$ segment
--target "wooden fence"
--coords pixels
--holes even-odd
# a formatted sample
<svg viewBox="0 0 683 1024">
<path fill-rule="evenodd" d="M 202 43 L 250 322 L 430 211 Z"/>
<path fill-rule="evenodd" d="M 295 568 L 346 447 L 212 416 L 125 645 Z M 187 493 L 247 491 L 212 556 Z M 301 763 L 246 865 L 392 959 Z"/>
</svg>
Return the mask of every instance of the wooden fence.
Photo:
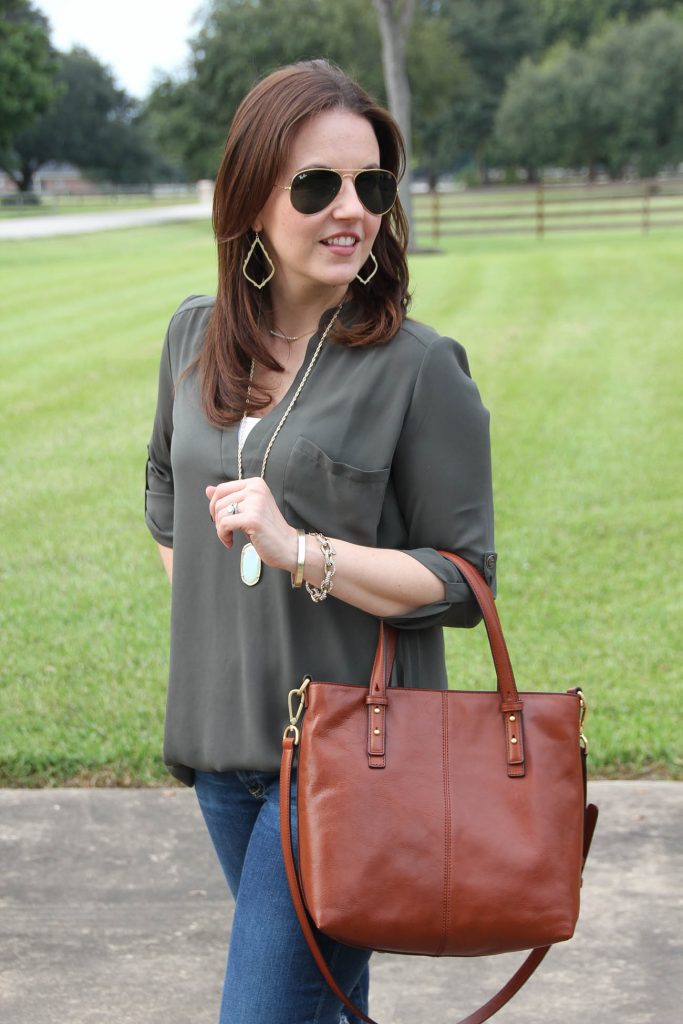
<svg viewBox="0 0 683 1024">
<path fill-rule="evenodd" d="M 645 180 L 623 183 L 564 184 L 471 188 L 461 192 L 440 192 L 413 195 L 413 222 L 418 244 L 438 243 L 441 238 L 481 234 L 534 234 L 540 238 L 551 232 L 631 228 L 647 233 L 650 229 L 683 226 L 683 179 Z"/>
</svg>

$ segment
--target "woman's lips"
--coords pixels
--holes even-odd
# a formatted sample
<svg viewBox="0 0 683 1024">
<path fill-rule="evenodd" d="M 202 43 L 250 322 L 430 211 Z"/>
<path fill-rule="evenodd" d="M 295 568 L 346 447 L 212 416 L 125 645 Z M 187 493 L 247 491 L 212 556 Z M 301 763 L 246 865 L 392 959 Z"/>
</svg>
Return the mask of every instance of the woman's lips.
<svg viewBox="0 0 683 1024">
<path fill-rule="evenodd" d="M 359 237 L 352 234 L 339 234 L 341 235 L 331 236 L 321 242 L 326 248 L 336 254 L 343 255 L 348 255 L 354 252 L 359 242 Z"/>
</svg>

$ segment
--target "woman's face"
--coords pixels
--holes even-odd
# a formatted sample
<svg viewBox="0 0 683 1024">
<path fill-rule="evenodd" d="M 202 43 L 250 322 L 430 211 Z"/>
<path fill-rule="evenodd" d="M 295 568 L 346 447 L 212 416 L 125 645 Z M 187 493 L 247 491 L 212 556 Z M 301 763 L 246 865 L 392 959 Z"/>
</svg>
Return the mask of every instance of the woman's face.
<svg viewBox="0 0 683 1024">
<path fill-rule="evenodd" d="M 343 110 L 321 113 L 305 122 L 294 139 L 288 159 L 268 200 L 252 226 L 258 230 L 275 266 L 275 274 L 270 286 L 280 299 L 304 299 L 321 290 L 334 299 L 340 298 L 366 261 L 381 224 L 381 217 L 368 212 L 358 200 L 352 177 L 344 177 L 341 189 L 330 205 L 318 213 L 305 215 L 297 212 L 292 205 L 289 192 L 276 186 L 288 186 L 296 172 L 317 167 L 351 170 L 380 166 L 379 146 L 371 123 L 363 117 Z"/>
</svg>

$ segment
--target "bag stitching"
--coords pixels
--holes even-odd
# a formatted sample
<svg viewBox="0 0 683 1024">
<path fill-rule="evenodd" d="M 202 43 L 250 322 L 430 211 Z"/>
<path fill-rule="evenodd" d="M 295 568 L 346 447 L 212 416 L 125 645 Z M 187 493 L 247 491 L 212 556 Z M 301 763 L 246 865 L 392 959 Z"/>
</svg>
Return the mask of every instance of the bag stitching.
<svg viewBox="0 0 683 1024">
<path fill-rule="evenodd" d="M 442 692 L 442 739 L 444 798 L 445 830 L 445 839 L 444 854 L 445 858 L 444 873 L 443 918 L 443 937 L 437 949 L 436 955 L 442 955 L 447 943 L 448 922 L 450 909 L 451 843 L 451 809 L 448 765 L 449 761 L 448 748 L 448 711 L 447 692 Z"/>
</svg>

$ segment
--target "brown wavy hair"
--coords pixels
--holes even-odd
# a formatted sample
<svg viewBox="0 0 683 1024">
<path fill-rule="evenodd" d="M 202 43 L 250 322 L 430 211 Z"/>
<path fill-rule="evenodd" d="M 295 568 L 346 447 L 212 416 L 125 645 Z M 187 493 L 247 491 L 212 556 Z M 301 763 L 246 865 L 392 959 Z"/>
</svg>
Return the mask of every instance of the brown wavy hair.
<svg viewBox="0 0 683 1024">
<path fill-rule="evenodd" d="M 251 226 L 274 188 L 294 137 L 307 119 L 326 111 L 345 110 L 366 118 L 372 124 L 379 146 L 381 167 L 400 177 L 405 169 L 405 151 L 400 129 L 393 118 L 337 66 L 321 58 L 281 67 L 257 83 L 242 101 L 232 121 L 214 188 L 213 225 L 218 251 L 218 290 L 204 343 L 197 361 L 200 369 L 202 404 L 207 418 L 221 428 L 240 420 L 246 406 L 251 360 L 275 372 L 283 369 L 260 338 L 259 319 L 270 312 L 269 287 L 260 292 L 245 279 L 241 268 L 255 236 Z M 398 198 L 391 211 L 383 217 L 373 250 L 378 263 L 377 273 L 366 287 L 354 280 L 349 287 L 352 317 L 340 315 L 329 337 L 335 342 L 355 347 L 388 341 L 401 327 L 409 306 L 407 252 L 408 225 Z M 248 403 L 252 412 L 268 406 L 271 395 L 254 386 Z"/>
</svg>

